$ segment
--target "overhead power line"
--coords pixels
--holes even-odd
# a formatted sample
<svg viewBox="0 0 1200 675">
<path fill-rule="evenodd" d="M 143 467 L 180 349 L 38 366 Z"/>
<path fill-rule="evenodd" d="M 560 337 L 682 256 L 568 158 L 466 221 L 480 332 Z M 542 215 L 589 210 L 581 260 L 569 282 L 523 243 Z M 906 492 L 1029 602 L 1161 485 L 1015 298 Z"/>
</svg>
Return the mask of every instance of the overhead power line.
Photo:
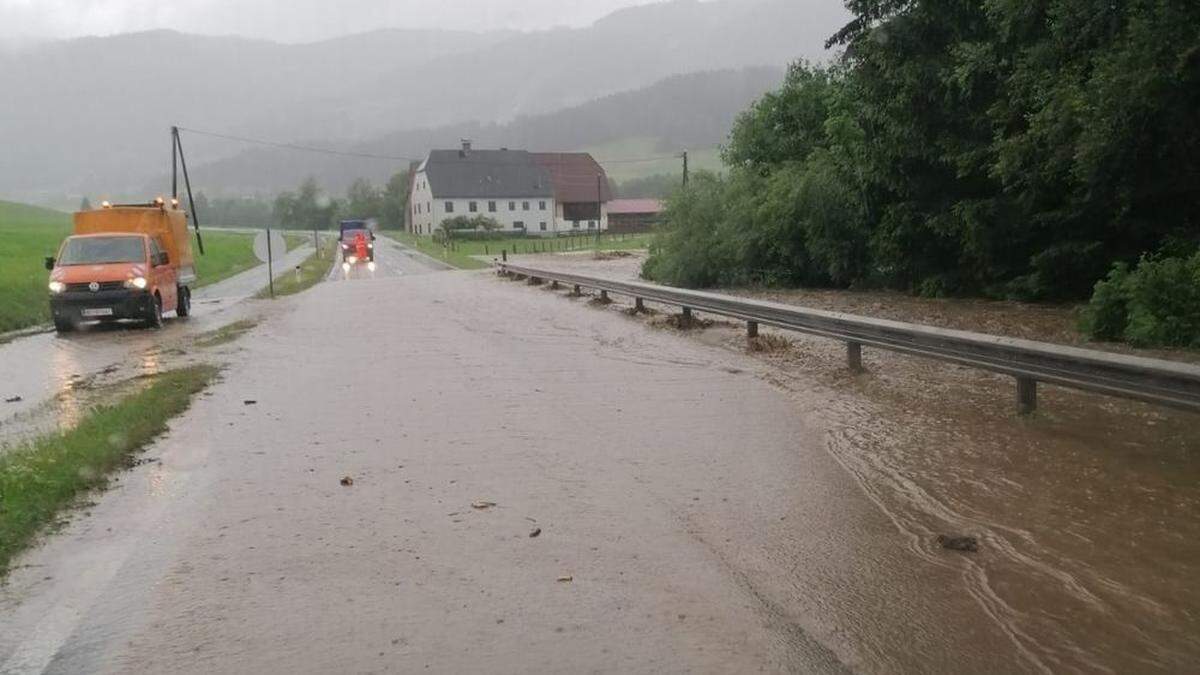
<svg viewBox="0 0 1200 675">
<path fill-rule="evenodd" d="M 202 130 L 179 126 L 178 130 L 198 135 L 276 148 L 316 153 L 328 155 L 410 163 L 423 161 L 424 159 L 362 152 L 345 151 L 298 144 L 281 142 Z M 593 159 L 600 165 L 645 163 L 680 159 L 680 154 L 614 159 Z M 511 164 L 513 162 L 487 161 L 492 164 Z M 557 163 L 551 159 L 551 164 Z"/>
<path fill-rule="evenodd" d="M 289 143 L 285 143 L 194 129 L 180 126 L 178 130 L 200 135 L 272 147 L 331 155 L 391 161 L 411 162 L 420 160 L 413 158 L 358 152 L 337 150 Z"/>
</svg>

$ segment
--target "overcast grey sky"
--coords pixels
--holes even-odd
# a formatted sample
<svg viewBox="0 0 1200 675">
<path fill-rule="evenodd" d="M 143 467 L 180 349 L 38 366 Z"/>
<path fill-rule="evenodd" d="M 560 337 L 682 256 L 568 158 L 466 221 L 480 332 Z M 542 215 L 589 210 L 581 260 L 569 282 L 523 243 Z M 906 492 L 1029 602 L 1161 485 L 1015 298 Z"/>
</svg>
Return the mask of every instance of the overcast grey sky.
<svg viewBox="0 0 1200 675">
<path fill-rule="evenodd" d="M 206 34 L 234 34 L 288 42 L 309 41 L 384 27 L 419 28 L 453 28 L 479 30 L 502 28 L 532 29 L 563 25 L 584 25 L 620 7 L 645 4 L 653 0 L 0 0 L 0 37 L 6 40 L 108 34 L 157 28 L 170 28 Z"/>
</svg>

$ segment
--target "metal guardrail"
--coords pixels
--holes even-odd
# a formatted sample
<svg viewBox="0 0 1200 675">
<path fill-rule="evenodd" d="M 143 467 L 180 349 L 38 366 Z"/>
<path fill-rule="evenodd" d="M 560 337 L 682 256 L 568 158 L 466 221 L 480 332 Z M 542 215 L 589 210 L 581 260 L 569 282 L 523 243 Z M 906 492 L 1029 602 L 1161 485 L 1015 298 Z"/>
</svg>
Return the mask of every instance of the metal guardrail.
<svg viewBox="0 0 1200 675">
<path fill-rule="evenodd" d="M 861 350 L 865 346 L 912 354 L 1013 376 L 1017 382 L 1017 408 L 1022 415 L 1036 410 L 1037 383 L 1041 382 L 1200 412 L 1200 367 L 1172 361 L 1117 354 L 1013 338 L 866 317 L 637 282 L 621 281 L 502 263 L 497 264 L 498 274 L 571 285 L 577 293 L 581 288 L 597 289 L 605 299 L 609 292 L 634 298 L 638 309 L 642 309 L 644 300 L 681 307 L 685 318 L 694 310 L 746 321 L 749 336 L 756 336 L 760 324 L 839 340 L 846 343 L 848 364 L 853 371 L 862 371 Z"/>
</svg>

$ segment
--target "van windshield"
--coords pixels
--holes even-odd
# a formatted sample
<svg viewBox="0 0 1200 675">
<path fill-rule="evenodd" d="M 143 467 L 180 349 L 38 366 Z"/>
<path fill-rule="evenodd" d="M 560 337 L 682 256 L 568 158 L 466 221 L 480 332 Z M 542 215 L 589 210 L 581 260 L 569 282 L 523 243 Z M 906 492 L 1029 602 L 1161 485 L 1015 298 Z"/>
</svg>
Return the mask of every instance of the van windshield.
<svg viewBox="0 0 1200 675">
<path fill-rule="evenodd" d="M 146 257 L 142 238 L 135 236 L 106 236 L 95 237 L 69 238 L 64 245 L 58 261 L 58 265 L 107 264 L 105 263 L 143 262 Z"/>
</svg>

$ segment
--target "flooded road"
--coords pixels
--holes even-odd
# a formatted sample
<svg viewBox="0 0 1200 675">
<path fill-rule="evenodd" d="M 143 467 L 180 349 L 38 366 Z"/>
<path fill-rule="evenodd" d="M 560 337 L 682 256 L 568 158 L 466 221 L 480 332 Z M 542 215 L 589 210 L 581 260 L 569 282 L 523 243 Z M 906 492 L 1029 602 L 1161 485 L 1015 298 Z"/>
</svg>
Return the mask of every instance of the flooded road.
<svg viewBox="0 0 1200 675">
<path fill-rule="evenodd" d="M 1187 672 L 1200 658 L 1200 587 L 1194 582 L 1200 563 L 1200 415 L 1046 386 L 1042 388 L 1039 414 L 1027 420 L 1013 416 L 1011 379 L 892 353 L 867 350 L 867 375 L 855 376 L 846 371 L 844 348 L 837 342 L 781 331 L 763 330 L 773 341 L 755 356 L 757 374 L 826 420 L 826 446 L 906 538 L 911 553 L 929 564 L 953 564 L 961 576 L 960 586 L 1010 637 L 1032 669 L 1059 672 Z M 1055 311 L 1007 303 L 908 301 L 869 313 L 959 327 L 984 324 L 993 332 L 1069 342 L 1072 337 Z M 775 292 L 772 300 L 809 302 L 820 308 L 855 311 L 855 305 L 889 300 L 878 293 Z M 716 323 L 705 331 L 671 332 L 684 339 L 744 354 L 747 346 L 743 327 L 714 316 Z M 521 262 L 626 279 L 637 271 L 629 260 L 542 259 Z M 935 537 L 946 532 L 979 536 L 980 553 L 947 560 Z M 1195 354 L 1176 352 L 1152 355 L 1194 362 Z M 830 392 L 825 401 L 813 402 L 814 387 Z M 620 301 L 607 309 L 616 316 L 629 306 Z M 642 321 L 662 327 L 662 316 Z"/>
<path fill-rule="evenodd" d="M 668 329 L 661 315 L 646 317 L 482 273 L 379 272 L 354 273 L 289 300 L 226 353 L 226 374 L 146 455 L 156 460 L 133 470 L 60 533 L 22 558 L 0 593 L 0 672 L 452 672 L 607 671 L 632 672 L 1180 672 L 1197 661 L 1198 470 L 1195 417 L 1048 388 L 1038 417 L 1020 421 L 1011 414 L 1011 383 L 1001 378 L 889 354 L 867 353 L 868 376 L 849 375 L 839 345 L 796 336 L 772 351 L 747 354 L 740 327 L 718 323 L 701 332 Z M 977 536 L 978 553 L 947 551 L 936 543 L 938 533 Z"/>
</svg>

